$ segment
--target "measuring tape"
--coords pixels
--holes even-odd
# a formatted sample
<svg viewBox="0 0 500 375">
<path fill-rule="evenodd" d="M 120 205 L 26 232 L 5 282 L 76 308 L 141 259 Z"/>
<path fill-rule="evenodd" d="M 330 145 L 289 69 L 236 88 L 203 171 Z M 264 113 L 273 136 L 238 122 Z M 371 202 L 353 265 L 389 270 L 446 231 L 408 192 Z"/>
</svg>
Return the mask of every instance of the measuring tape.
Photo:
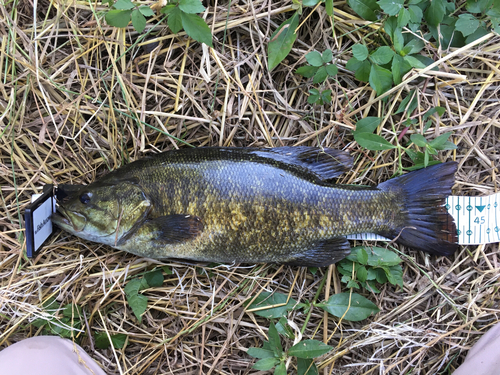
<svg viewBox="0 0 500 375">
<path fill-rule="evenodd" d="M 456 196 L 448 196 L 445 207 L 454 219 L 457 226 L 458 244 L 463 245 L 475 245 L 500 242 L 500 193 L 487 196 L 478 197 Z M 390 241 L 390 239 L 371 233 L 364 233 L 362 234 L 350 235 L 346 238 L 353 240 L 363 240 L 378 241 L 376 240 Z"/>
</svg>

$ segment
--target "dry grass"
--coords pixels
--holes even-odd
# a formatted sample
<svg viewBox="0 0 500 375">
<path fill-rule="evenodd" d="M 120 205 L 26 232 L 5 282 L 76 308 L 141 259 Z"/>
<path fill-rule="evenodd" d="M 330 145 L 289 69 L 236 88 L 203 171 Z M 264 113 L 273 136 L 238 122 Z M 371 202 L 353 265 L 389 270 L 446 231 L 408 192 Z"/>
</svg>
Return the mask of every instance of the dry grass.
<svg viewBox="0 0 500 375">
<path fill-rule="evenodd" d="M 412 72 L 407 80 L 393 89 L 390 101 L 384 102 L 343 67 L 351 55 L 350 46 L 363 38 L 370 44 L 379 25 L 361 21 L 341 2 L 336 3 L 335 28 L 323 12 L 313 12 L 301 27 L 291 55 L 271 73 L 267 69 L 266 47 L 272 32 L 286 17 L 292 1 L 232 1 L 229 12 L 226 2 L 212 2 L 205 16 L 215 35 L 213 51 L 187 39 L 184 34 L 174 35 L 161 23 L 146 38 L 160 44 L 151 52 L 146 52 L 141 38 L 131 27 L 123 30 L 104 25 L 101 4 L 82 2 L 19 1 L 1 4 L 0 38 L 0 159 L 0 348 L 41 333 L 29 323 L 44 314 L 40 304 L 53 295 L 63 304 L 74 303 L 84 308 L 86 325 L 74 337 L 108 373 L 158 374 L 169 373 L 216 374 L 256 373 L 245 349 L 261 345 L 270 322 L 244 310 L 243 302 L 263 289 L 287 293 L 300 302 L 312 300 L 323 277 L 329 277 L 320 298 L 342 290 L 335 267 L 321 269 L 314 275 L 302 268 L 265 265 L 226 268 L 180 263 L 161 263 L 132 256 L 98 244 L 81 241 L 57 230 L 37 257 L 27 260 L 20 214 L 29 201 L 47 183 L 89 183 L 108 171 L 146 154 L 185 146 L 259 146 L 304 145 L 346 148 L 356 157 L 355 169 L 344 181 L 351 183 L 375 184 L 390 177 L 397 168 L 397 152 L 366 152 L 353 141 L 351 130 L 358 119 L 371 114 L 385 118 L 381 134 L 390 141 L 403 130 L 402 117 L 391 115 L 408 90 L 417 89 L 419 104 L 415 116 L 438 104 L 447 111 L 428 131 L 429 135 L 452 131 L 458 150 L 439 154 L 440 160 L 457 160 L 460 166 L 454 191 L 458 195 L 486 195 L 497 191 L 500 138 L 499 110 L 500 38 L 489 34 L 482 43 L 443 51 L 428 43 L 424 52 L 435 59 L 440 72 Z M 319 360 L 322 374 L 420 374 L 449 373 L 461 363 L 467 351 L 498 318 L 499 244 L 481 246 L 462 247 L 452 258 L 435 258 L 405 249 L 404 290 L 384 285 L 381 294 L 368 296 L 382 308 L 378 315 L 359 323 L 341 322 L 314 309 L 303 337 L 325 340 L 336 349 Z M 307 105 L 309 82 L 293 74 L 304 62 L 307 51 L 332 49 L 340 71 L 337 79 L 326 86 L 333 91 L 333 104 L 320 107 Z M 150 306 L 140 325 L 126 304 L 123 288 L 126 280 L 160 264 L 170 264 L 175 274 L 168 275 L 162 287 L 146 290 Z M 96 350 L 90 332 L 126 333 L 129 341 L 123 350 Z M 302 328 L 306 315 L 291 311 L 288 320 Z M 37 14 L 36 28 L 31 15 Z M 292 361 L 288 373 L 295 372 Z"/>
</svg>

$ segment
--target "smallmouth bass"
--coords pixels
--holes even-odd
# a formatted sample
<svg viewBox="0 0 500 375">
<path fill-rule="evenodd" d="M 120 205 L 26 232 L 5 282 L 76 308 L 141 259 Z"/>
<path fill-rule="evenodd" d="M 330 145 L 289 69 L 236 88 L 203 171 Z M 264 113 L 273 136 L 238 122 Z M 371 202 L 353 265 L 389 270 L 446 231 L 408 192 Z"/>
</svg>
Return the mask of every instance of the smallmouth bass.
<svg viewBox="0 0 500 375">
<path fill-rule="evenodd" d="M 458 248 L 455 223 L 444 207 L 446 197 L 451 194 L 457 164 L 453 162 L 436 165 L 391 179 L 375 187 L 365 187 L 335 184 L 333 180 L 352 167 L 353 159 L 344 151 L 300 146 L 264 149 L 250 148 L 204 148 L 175 150 L 138 160 L 116 170 L 87 186 L 59 186 L 66 197 L 59 202 L 58 211 L 53 217 L 53 222 L 65 230 L 81 238 L 105 244 L 140 256 L 159 259 L 174 258 L 226 263 L 280 263 L 303 266 L 326 266 L 342 259 L 350 253 L 350 244 L 344 235 L 370 232 L 382 235 L 406 246 L 437 255 L 450 255 Z"/>
</svg>

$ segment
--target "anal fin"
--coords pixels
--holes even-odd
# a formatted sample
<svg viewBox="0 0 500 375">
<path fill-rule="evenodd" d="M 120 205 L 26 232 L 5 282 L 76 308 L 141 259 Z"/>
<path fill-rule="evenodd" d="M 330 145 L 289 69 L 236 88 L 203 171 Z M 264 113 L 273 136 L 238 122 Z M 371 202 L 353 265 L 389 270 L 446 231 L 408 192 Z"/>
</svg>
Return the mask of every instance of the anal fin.
<svg viewBox="0 0 500 375">
<path fill-rule="evenodd" d="M 323 267 L 338 262 L 350 254 L 350 250 L 351 248 L 348 240 L 344 237 L 335 237 L 330 239 L 319 242 L 312 248 L 302 253 L 298 254 L 291 260 L 283 263 L 285 264 L 294 266 L 313 267 Z"/>
</svg>

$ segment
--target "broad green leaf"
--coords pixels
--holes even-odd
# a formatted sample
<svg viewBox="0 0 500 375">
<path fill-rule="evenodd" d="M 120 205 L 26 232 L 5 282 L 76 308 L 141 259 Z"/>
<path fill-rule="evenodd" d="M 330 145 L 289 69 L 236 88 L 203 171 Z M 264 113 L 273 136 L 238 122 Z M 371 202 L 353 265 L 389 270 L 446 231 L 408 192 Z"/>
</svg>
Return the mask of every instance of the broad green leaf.
<svg viewBox="0 0 500 375">
<path fill-rule="evenodd" d="M 173 12 L 174 10 L 179 8 L 174 4 L 168 4 L 162 8 L 160 12 L 167 15 Z"/>
<path fill-rule="evenodd" d="M 449 133 L 445 133 L 437 137 L 433 140 L 429 142 L 429 145 L 437 150 L 443 150 L 446 144 L 448 146 L 447 142 L 452 133 L 450 131 Z M 455 144 L 451 143 L 454 147 L 454 148 L 458 147 Z"/>
<path fill-rule="evenodd" d="M 298 358 L 310 359 L 318 357 L 328 352 L 333 349 L 331 346 L 327 345 L 320 341 L 310 339 L 302 341 L 291 347 L 288 351 L 288 356 L 294 356 Z"/>
<path fill-rule="evenodd" d="M 319 94 L 317 95 L 311 95 L 307 98 L 307 102 L 310 104 L 315 104 L 318 100 L 320 95 Z"/>
<path fill-rule="evenodd" d="M 326 70 L 325 66 L 321 66 L 316 73 L 313 78 L 313 83 L 315 84 L 324 82 L 328 75 Z"/>
<path fill-rule="evenodd" d="M 260 308 L 270 306 L 281 305 L 277 307 L 271 307 L 267 309 L 259 310 L 252 312 L 255 314 L 267 318 L 279 318 L 286 315 L 287 311 L 292 310 L 295 305 L 298 302 L 292 298 L 286 303 L 288 296 L 277 292 L 273 293 L 267 292 L 261 292 L 251 305 L 247 306 L 247 310 L 251 310 L 256 308 Z"/>
<path fill-rule="evenodd" d="M 367 270 L 364 266 L 360 266 L 357 270 L 357 279 L 362 282 L 365 282 L 367 279 Z"/>
<path fill-rule="evenodd" d="M 318 89 L 313 88 L 309 90 L 309 93 L 312 95 L 318 95 L 320 94 Z"/>
<path fill-rule="evenodd" d="M 494 0 L 467 0 L 466 7 L 467 10 L 472 13 L 485 13 L 486 10 L 492 5 Z"/>
<path fill-rule="evenodd" d="M 356 122 L 356 127 L 355 131 L 358 133 L 373 133 L 374 130 L 380 125 L 381 119 L 382 118 L 378 117 L 368 116 Z"/>
<path fill-rule="evenodd" d="M 275 358 L 274 353 L 270 350 L 265 349 L 261 348 L 251 347 L 247 350 L 247 354 L 255 358 L 263 359 L 264 358 Z"/>
<path fill-rule="evenodd" d="M 323 309 L 329 313 L 339 318 L 344 316 L 343 320 L 352 321 L 360 321 L 367 318 L 372 314 L 376 314 L 379 310 L 375 304 L 359 294 L 353 293 L 350 297 L 350 293 L 342 293 L 331 296 L 326 302 L 315 305 Z"/>
<path fill-rule="evenodd" d="M 144 30 L 146 26 L 146 20 L 144 16 L 138 9 L 134 9 L 131 14 L 132 25 L 137 32 L 142 33 Z"/>
<path fill-rule="evenodd" d="M 377 268 L 376 271 L 377 271 L 377 275 L 376 280 L 378 283 L 382 284 L 388 281 L 386 275 L 385 271 L 381 268 Z"/>
<path fill-rule="evenodd" d="M 416 133 L 411 135 L 410 138 L 413 143 L 420 147 L 425 147 L 427 144 L 428 143 L 424 136 L 423 136 L 420 134 Z"/>
<path fill-rule="evenodd" d="M 426 67 L 427 66 L 418 59 L 410 55 L 407 55 L 403 57 L 404 60 L 409 63 L 412 67 L 420 69 L 422 69 Z"/>
<path fill-rule="evenodd" d="M 295 32 L 299 21 L 298 12 L 295 12 L 293 16 L 282 24 L 272 35 L 270 39 L 271 40 L 268 45 L 268 60 L 269 70 L 274 69 L 289 53 L 297 36 Z"/>
<path fill-rule="evenodd" d="M 488 34 L 489 32 L 485 27 L 481 27 L 481 25 L 477 30 L 466 38 L 465 43 L 468 44 Z M 497 32 L 498 34 L 498 31 L 494 31 Z"/>
<path fill-rule="evenodd" d="M 321 105 L 323 105 L 325 103 L 330 103 L 332 99 L 331 98 L 331 90 L 324 90 L 321 94 L 322 101 Z"/>
<path fill-rule="evenodd" d="M 319 68 L 314 66 L 306 65 L 305 66 L 299 67 L 296 71 L 296 73 L 303 76 L 307 78 L 310 78 L 314 76 L 315 75 Z"/>
<path fill-rule="evenodd" d="M 393 16 L 387 18 L 384 23 L 384 31 L 389 35 L 392 40 L 394 32 L 396 30 L 397 26 L 397 18 Z"/>
<path fill-rule="evenodd" d="M 130 15 L 132 11 L 130 10 L 120 10 L 114 9 L 116 10 L 111 10 L 106 13 L 105 18 L 107 24 L 111 26 L 122 28 L 127 27 L 130 21 Z"/>
<path fill-rule="evenodd" d="M 381 95 L 383 93 L 387 91 L 391 88 L 393 83 L 392 74 L 390 71 L 375 64 L 373 64 L 370 69 L 369 82 L 371 87 L 376 91 L 377 95 Z"/>
<path fill-rule="evenodd" d="M 350 280 L 347 284 L 347 288 L 352 288 L 359 289 L 359 285 L 357 281 L 355 280 Z"/>
<path fill-rule="evenodd" d="M 172 268 L 168 266 L 163 266 L 161 267 L 163 271 L 166 275 L 172 275 L 175 273 L 172 270 Z"/>
<path fill-rule="evenodd" d="M 332 49 L 327 49 L 322 53 L 321 57 L 324 64 L 325 63 L 326 64 L 331 62 L 333 58 L 333 54 L 331 50 Z"/>
<path fill-rule="evenodd" d="M 376 268 L 369 267 L 367 270 L 367 281 L 374 280 L 376 279 L 376 273 L 377 275 Z"/>
<path fill-rule="evenodd" d="M 131 0 L 119 0 L 112 6 L 116 9 L 125 10 L 129 10 L 135 8 L 135 6 L 132 2 Z"/>
<path fill-rule="evenodd" d="M 367 59 L 369 53 L 367 48 L 365 45 L 361 44 L 354 44 L 352 48 L 353 55 L 357 60 L 362 61 L 366 60 L 366 57 Z"/>
<path fill-rule="evenodd" d="M 146 281 L 147 280 L 136 278 L 131 280 L 126 284 L 126 285 L 124 289 L 126 296 L 131 295 L 138 294 L 139 290 L 147 289 L 149 286 Z"/>
<path fill-rule="evenodd" d="M 354 262 L 358 261 L 358 255 L 361 251 L 365 251 L 367 255 L 367 265 L 374 267 L 399 265 L 402 261 L 401 258 L 394 252 L 390 250 L 384 248 L 378 247 L 374 247 L 366 248 L 362 246 L 359 246 L 352 249 L 350 254 L 346 257 L 346 259 Z"/>
<path fill-rule="evenodd" d="M 150 287 L 158 287 L 162 286 L 164 279 L 163 275 L 161 270 L 154 270 L 156 271 L 149 272 L 144 275 L 146 281 Z"/>
<path fill-rule="evenodd" d="M 295 337 L 293 331 L 290 326 L 289 326 L 286 318 L 282 317 L 275 325 L 278 332 L 282 335 L 288 337 L 288 338 L 293 340 Z"/>
<path fill-rule="evenodd" d="M 123 348 L 127 339 L 127 335 L 125 334 L 120 334 L 122 333 L 119 334 L 111 335 L 111 341 L 113 345 L 114 348 L 119 349 Z"/>
<path fill-rule="evenodd" d="M 401 27 L 402 28 L 406 26 L 410 20 L 410 11 L 405 8 L 403 8 L 399 11 L 398 15 L 397 20 L 398 27 Z"/>
<path fill-rule="evenodd" d="M 276 365 L 279 363 L 279 359 L 275 358 L 265 358 L 256 362 L 253 366 L 254 369 L 262 371 L 266 371 L 271 369 Z"/>
<path fill-rule="evenodd" d="M 146 311 L 148 303 L 148 301 L 147 297 L 141 294 L 132 294 L 126 296 L 129 305 L 134 313 L 134 314 L 140 323 L 142 320 L 142 314 Z"/>
<path fill-rule="evenodd" d="M 279 334 L 273 322 L 271 322 L 270 325 L 268 332 L 270 346 L 276 357 L 281 357 L 283 352 L 283 348 L 282 348 Z"/>
<path fill-rule="evenodd" d="M 371 21 L 377 21 L 377 16 L 375 12 L 380 9 L 376 1 L 377 0 L 347 0 L 348 5 L 360 16 L 366 20 Z"/>
<path fill-rule="evenodd" d="M 419 6 L 413 5 L 409 5 L 408 10 L 410 18 L 410 21 L 413 23 L 420 24 L 422 20 L 423 16 L 423 14 L 422 10 Z"/>
<path fill-rule="evenodd" d="M 422 39 L 414 38 L 407 43 L 402 50 L 402 55 L 405 56 L 403 55 L 415 54 L 419 52 L 423 49 L 425 45 L 423 41 L 421 40 Z"/>
<path fill-rule="evenodd" d="M 368 260 L 368 255 L 365 249 L 364 248 L 360 248 L 362 249 L 359 249 L 356 255 L 357 255 L 357 260 L 360 264 L 365 265 L 367 264 Z"/>
<path fill-rule="evenodd" d="M 371 63 L 367 60 L 363 61 L 360 61 L 353 57 L 347 62 L 346 67 L 347 69 L 352 71 L 355 72 L 355 78 L 361 81 L 366 82 L 369 80 L 369 76 L 371 67 Z"/>
<path fill-rule="evenodd" d="M 426 149 L 424 153 L 424 167 L 427 167 L 429 163 L 429 152 L 427 148 Z M 390 282 L 394 284 L 396 282 L 390 280 L 392 279 L 388 274 L 387 276 L 387 271 L 386 273 L 387 277 Z"/>
<path fill-rule="evenodd" d="M 425 13 L 425 18 L 429 25 L 436 27 L 440 24 L 443 19 L 445 15 L 445 0 L 432 0 L 430 4 Z"/>
<path fill-rule="evenodd" d="M 154 15 L 154 11 L 149 7 L 147 6 L 142 6 L 137 9 L 146 17 L 149 17 Z"/>
<path fill-rule="evenodd" d="M 479 26 L 479 22 L 473 15 L 466 13 L 459 15 L 458 19 L 455 24 L 455 26 L 456 30 L 460 31 L 464 36 L 465 37 L 472 34 L 477 30 Z"/>
<path fill-rule="evenodd" d="M 409 92 L 409 93 L 402 101 L 395 113 L 396 115 L 405 111 L 410 114 L 414 111 L 418 104 L 417 100 L 417 96 L 415 94 L 415 90 L 413 90 Z M 408 105 L 410 101 L 411 99 L 411 103 Z"/>
<path fill-rule="evenodd" d="M 364 148 L 368 150 L 378 151 L 381 150 L 387 150 L 397 148 L 382 137 L 376 134 L 368 133 L 354 133 L 354 138 L 359 145 Z"/>
<path fill-rule="evenodd" d="M 321 0 L 303 0 L 302 2 L 303 6 L 309 6 L 309 7 L 317 5 L 320 1 Z"/>
<path fill-rule="evenodd" d="M 370 59 L 371 59 L 373 63 L 380 65 L 388 64 L 392 59 L 394 55 L 394 53 L 390 47 L 386 46 L 384 46 L 377 48 L 374 53 L 370 55 Z"/>
<path fill-rule="evenodd" d="M 311 51 L 306 55 L 306 59 L 309 64 L 316 67 L 319 67 L 323 65 L 322 55 L 317 51 Z"/>
<path fill-rule="evenodd" d="M 169 9 L 169 14 L 168 16 L 167 23 L 169 27 L 174 34 L 177 34 L 182 28 L 182 21 L 181 17 L 182 11 L 177 7 L 174 8 L 170 10 Z"/>
<path fill-rule="evenodd" d="M 213 48 L 212 40 L 212 36 L 211 31 L 209 27 L 201 17 L 195 14 L 191 14 L 185 13 L 181 11 L 181 19 L 183 28 L 190 37 L 199 42 L 207 45 Z"/>
<path fill-rule="evenodd" d="M 402 34 L 402 29 L 400 28 L 396 28 L 394 31 L 392 41 L 393 39 L 394 48 L 397 53 L 401 53 L 402 50 L 404 46 L 404 38 Z"/>
<path fill-rule="evenodd" d="M 372 280 L 367 280 L 364 286 L 365 288 L 371 292 L 376 294 L 380 293 L 380 291 L 376 286 L 375 282 Z"/>
<path fill-rule="evenodd" d="M 381 9 L 387 14 L 391 16 L 394 16 L 398 14 L 401 9 L 402 9 L 404 4 L 404 0 L 380 0 L 377 2 Z"/>
<path fill-rule="evenodd" d="M 438 149 L 443 150 L 451 150 L 459 148 L 457 146 L 457 145 L 452 142 L 448 141 L 447 141 Z"/>
<path fill-rule="evenodd" d="M 402 81 L 402 65 L 404 60 L 403 59 L 400 55 L 396 54 L 395 54 L 393 58 L 393 59 L 391 67 L 394 84 L 397 85 L 401 83 Z"/>
<path fill-rule="evenodd" d="M 94 336 L 94 340 L 95 346 L 99 349 L 108 349 L 110 346 L 111 345 L 108 337 L 106 333 L 107 332 L 100 332 Z"/>
<path fill-rule="evenodd" d="M 311 359 L 298 358 L 297 361 L 297 375 L 318 375 L 318 370 L 313 360 Z"/>
<path fill-rule="evenodd" d="M 83 316 L 83 312 L 81 306 L 75 305 L 72 303 L 65 305 L 62 312 L 63 312 L 63 316 L 66 317 L 74 319 L 79 319 Z"/>
<path fill-rule="evenodd" d="M 333 0 L 326 0 L 325 3 L 325 10 L 328 16 L 332 17 L 333 15 Z"/>
<path fill-rule="evenodd" d="M 287 375 L 286 372 L 286 364 L 284 362 L 280 362 L 280 364 L 276 366 L 274 373 L 274 375 Z"/>
<path fill-rule="evenodd" d="M 399 285 L 402 289 L 403 287 L 403 277 L 402 279 L 403 272 L 402 268 L 399 264 L 395 266 L 387 267 L 382 267 L 384 270 L 387 278 L 389 282 L 393 285 Z"/>
<path fill-rule="evenodd" d="M 200 0 L 179 0 L 179 1 L 178 5 L 181 11 L 192 14 L 204 12 L 205 11 L 205 7 L 203 5 Z"/>
<path fill-rule="evenodd" d="M 333 65 L 334 64 L 330 64 L 325 66 L 327 74 L 330 76 L 334 76 L 338 73 L 338 69 L 337 66 Z"/>
</svg>

